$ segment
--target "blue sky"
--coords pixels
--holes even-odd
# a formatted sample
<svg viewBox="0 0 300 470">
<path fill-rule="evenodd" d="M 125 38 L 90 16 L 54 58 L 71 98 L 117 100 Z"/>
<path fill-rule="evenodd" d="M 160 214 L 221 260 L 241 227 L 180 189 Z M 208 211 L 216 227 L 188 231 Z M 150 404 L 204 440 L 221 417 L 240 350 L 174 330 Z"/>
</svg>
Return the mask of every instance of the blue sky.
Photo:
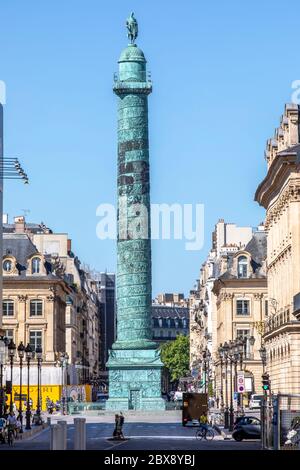
<svg viewBox="0 0 300 470">
<path fill-rule="evenodd" d="M 112 92 L 113 73 L 117 70 L 117 62 L 120 52 L 127 44 L 125 21 L 130 11 L 134 11 L 139 22 L 138 45 L 144 50 L 152 76 L 154 87 L 149 103 L 152 199 L 156 203 L 205 203 L 205 244 L 201 251 L 185 251 L 185 241 L 153 241 L 153 296 L 162 291 L 187 293 L 193 286 L 211 243 L 211 230 L 219 218 L 242 225 L 256 225 L 264 219 L 264 211 L 253 201 L 255 189 L 265 174 L 266 167 L 263 155 L 266 139 L 272 136 L 286 102 L 291 100 L 291 82 L 300 78 L 298 37 L 300 6 L 298 1 L 256 0 L 249 1 L 155 0 L 116 0 L 109 2 L 94 0 L 10 0 L 1 3 L 0 53 L 0 79 L 7 83 L 7 101 L 5 108 L 5 155 L 19 156 L 32 182 L 28 187 L 15 182 L 6 182 L 4 208 L 11 218 L 28 210 L 27 220 L 45 223 L 57 232 L 68 232 L 79 258 L 96 269 L 115 271 L 116 247 L 114 241 L 100 241 L 96 236 L 96 208 L 102 202 L 115 203 L 116 194 L 116 99 Z"/>
</svg>

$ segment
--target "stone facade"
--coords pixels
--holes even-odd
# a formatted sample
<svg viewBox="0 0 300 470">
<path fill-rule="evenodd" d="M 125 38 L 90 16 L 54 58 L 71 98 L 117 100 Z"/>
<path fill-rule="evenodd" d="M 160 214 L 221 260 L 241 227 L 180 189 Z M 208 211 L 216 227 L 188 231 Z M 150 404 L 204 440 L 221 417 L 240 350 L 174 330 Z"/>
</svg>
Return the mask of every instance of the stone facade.
<svg viewBox="0 0 300 470">
<path fill-rule="evenodd" d="M 300 381 L 300 333 L 299 310 L 297 303 L 300 291 L 300 161 L 299 106 L 295 104 L 288 104 L 285 108 L 282 118 L 273 138 L 267 141 L 265 156 L 268 168 L 266 177 L 258 187 L 255 197 L 256 201 L 266 209 L 266 218 L 265 225 L 268 235 L 268 251 L 267 255 L 268 275 L 268 291 L 270 315 L 266 323 L 264 339 L 267 352 L 267 371 L 270 375 L 272 392 L 299 393 Z"/>
<path fill-rule="evenodd" d="M 24 217 L 17 217 L 14 224 L 4 224 L 3 279 L 4 284 L 3 301 L 3 327 L 6 335 L 14 341 L 17 346 L 22 340 L 24 344 L 31 343 L 33 347 L 41 344 L 43 351 L 43 384 L 59 385 L 62 379 L 58 361 L 60 353 L 67 352 L 69 356 L 66 378 L 68 384 L 87 383 L 91 378 L 99 375 L 99 341 L 100 337 L 99 308 L 97 285 L 87 272 L 80 268 L 80 263 L 71 250 L 71 243 L 66 234 L 55 234 L 42 224 L 26 224 Z M 19 368 L 15 367 L 14 383 L 18 383 Z"/>
<path fill-rule="evenodd" d="M 224 219 L 220 219 L 215 226 L 212 236 L 212 247 L 205 262 L 201 266 L 199 278 L 193 290 L 190 291 L 190 368 L 193 373 L 193 376 L 198 378 L 203 384 L 203 367 L 201 366 L 202 356 L 202 351 L 208 349 L 211 353 L 219 347 L 216 297 L 212 292 L 214 285 L 214 281 L 227 270 L 227 257 L 235 253 L 240 249 L 245 247 L 252 237 L 253 231 L 252 227 L 239 227 L 235 224 L 231 223 L 226 223 Z M 211 381 L 214 377 L 214 364 L 211 363 L 210 369 Z"/>
</svg>

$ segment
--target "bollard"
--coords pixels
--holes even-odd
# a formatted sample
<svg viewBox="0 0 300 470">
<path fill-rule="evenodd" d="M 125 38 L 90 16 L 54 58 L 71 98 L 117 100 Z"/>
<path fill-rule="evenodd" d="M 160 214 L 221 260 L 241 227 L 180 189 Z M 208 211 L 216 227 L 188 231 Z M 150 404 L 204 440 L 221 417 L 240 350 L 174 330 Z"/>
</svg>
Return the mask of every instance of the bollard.
<svg viewBox="0 0 300 470">
<path fill-rule="evenodd" d="M 50 450 L 61 450 L 61 426 L 57 424 L 53 425 L 51 425 L 50 430 Z"/>
<path fill-rule="evenodd" d="M 50 427 L 51 425 L 51 417 L 47 417 L 47 423 Z"/>
<path fill-rule="evenodd" d="M 57 424 L 61 426 L 61 450 L 67 450 L 67 422 L 64 420 L 61 420 L 57 421 Z"/>
<path fill-rule="evenodd" d="M 74 424 L 75 428 L 74 433 L 74 450 L 86 450 L 86 419 L 84 418 L 74 418 Z"/>
</svg>

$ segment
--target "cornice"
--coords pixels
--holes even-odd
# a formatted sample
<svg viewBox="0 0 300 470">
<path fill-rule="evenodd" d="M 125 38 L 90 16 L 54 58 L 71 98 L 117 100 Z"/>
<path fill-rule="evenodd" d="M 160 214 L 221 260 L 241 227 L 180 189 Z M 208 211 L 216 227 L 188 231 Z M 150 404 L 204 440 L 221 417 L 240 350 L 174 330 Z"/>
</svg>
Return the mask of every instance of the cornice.
<svg viewBox="0 0 300 470">
<path fill-rule="evenodd" d="M 282 155 L 278 154 L 270 166 L 267 174 L 263 181 L 261 182 L 256 191 L 254 200 L 266 209 L 267 209 L 273 199 L 277 196 L 291 172 L 298 171 L 299 165 L 296 164 L 296 160 L 297 156 L 295 152 L 287 153 L 286 151 L 286 155 Z"/>
<path fill-rule="evenodd" d="M 278 220 L 282 214 L 284 210 L 288 207 L 291 202 L 300 202 L 300 174 L 299 177 L 291 178 L 286 184 L 281 193 L 276 200 L 267 211 L 265 223 L 265 229 L 268 230 L 272 224 Z"/>
</svg>

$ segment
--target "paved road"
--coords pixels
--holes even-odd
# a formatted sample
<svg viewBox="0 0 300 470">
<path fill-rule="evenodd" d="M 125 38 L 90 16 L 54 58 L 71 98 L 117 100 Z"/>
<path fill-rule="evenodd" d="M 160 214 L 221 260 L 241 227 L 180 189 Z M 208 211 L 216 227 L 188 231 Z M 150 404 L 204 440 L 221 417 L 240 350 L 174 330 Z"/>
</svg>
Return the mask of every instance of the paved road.
<svg viewBox="0 0 300 470">
<path fill-rule="evenodd" d="M 133 422 L 124 424 L 124 435 L 128 440 L 121 442 L 111 441 L 107 440 L 112 436 L 113 428 L 113 423 L 87 423 L 87 449 L 90 450 L 146 450 L 250 450 L 260 450 L 260 441 L 244 441 L 240 443 L 230 440 L 221 440 L 218 435 L 213 441 L 208 442 L 196 441 L 195 436 L 196 428 L 183 428 L 180 423 L 152 423 Z M 49 450 L 50 433 L 49 428 L 32 438 L 25 441 L 17 441 L 12 450 Z M 68 449 L 73 449 L 74 425 L 68 423 L 68 436 L 67 441 Z M 11 450 L 7 445 L 1 445 L 0 450 Z"/>
</svg>

